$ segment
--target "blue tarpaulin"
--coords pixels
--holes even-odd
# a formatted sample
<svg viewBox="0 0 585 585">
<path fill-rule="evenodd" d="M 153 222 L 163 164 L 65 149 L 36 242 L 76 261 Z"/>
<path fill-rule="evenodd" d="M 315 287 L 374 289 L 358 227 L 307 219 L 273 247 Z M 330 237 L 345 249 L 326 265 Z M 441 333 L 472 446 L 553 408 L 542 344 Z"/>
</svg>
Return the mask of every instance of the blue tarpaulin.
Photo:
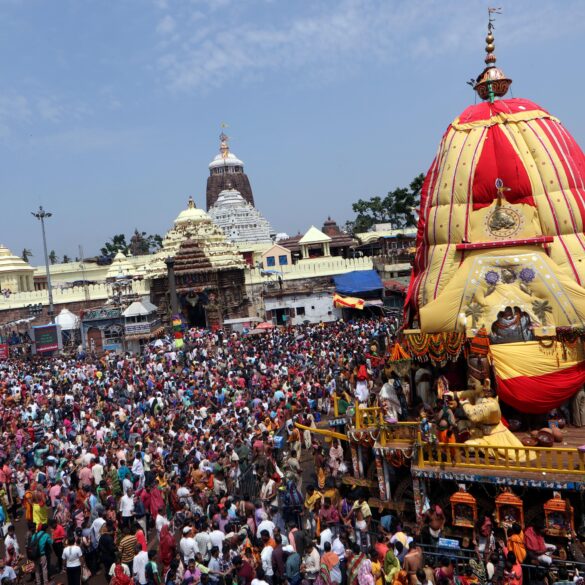
<svg viewBox="0 0 585 585">
<path fill-rule="evenodd" d="M 374 292 L 383 289 L 383 283 L 378 273 L 374 270 L 365 270 L 363 271 L 354 271 L 334 277 L 335 288 L 337 293 L 343 295 L 354 295 L 357 293 Z"/>
</svg>

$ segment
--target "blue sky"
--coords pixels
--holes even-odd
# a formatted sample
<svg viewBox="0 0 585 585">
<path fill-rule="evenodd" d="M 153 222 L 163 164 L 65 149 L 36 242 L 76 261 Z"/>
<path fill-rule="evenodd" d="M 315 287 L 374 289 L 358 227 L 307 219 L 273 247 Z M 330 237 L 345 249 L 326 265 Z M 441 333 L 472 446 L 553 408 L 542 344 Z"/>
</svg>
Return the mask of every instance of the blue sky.
<svg viewBox="0 0 585 585">
<path fill-rule="evenodd" d="M 203 207 L 208 164 L 217 151 L 221 121 L 228 123 L 232 149 L 245 163 L 259 208 L 278 230 L 293 234 L 332 216 L 341 224 L 352 216 L 351 203 L 405 184 L 429 167 L 443 130 L 475 97 L 465 82 L 482 70 L 488 2 L 477 0 L 0 0 L 0 49 L 2 56 L 0 102 L 0 190 L 1 196 L 0 241 L 19 254 L 25 246 L 33 249 L 33 263 L 41 263 L 40 229 L 29 212 L 42 204 L 55 214 L 48 225 L 49 247 L 74 257 L 80 243 L 89 256 L 112 234 L 139 229 L 164 234 L 191 194 Z M 532 99 L 560 117 L 582 146 L 585 142 L 585 121 L 582 111 L 585 3 L 579 0 L 515 0 L 504 5 L 495 27 L 497 62 L 513 80 L 513 95 Z"/>
</svg>

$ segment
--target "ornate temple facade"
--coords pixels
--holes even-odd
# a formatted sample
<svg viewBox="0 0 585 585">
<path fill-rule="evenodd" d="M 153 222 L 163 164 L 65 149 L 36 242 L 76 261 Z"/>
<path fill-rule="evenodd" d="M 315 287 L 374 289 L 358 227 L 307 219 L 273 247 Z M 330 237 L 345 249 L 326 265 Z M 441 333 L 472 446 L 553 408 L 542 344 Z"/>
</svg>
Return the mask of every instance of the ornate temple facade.
<svg viewBox="0 0 585 585">
<path fill-rule="evenodd" d="M 261 213 L 243 198 L 240 192 L 234 189 L 227 189 L 220 192 L 217 200 L 208 213 L 211 218 L 224 232 L 229 241 L 236 243 L 250 242 L 255 243 L 271 243 L 271 227 L 269 222 L 263 217 Z"/>
<path fill-rule="evenodd" d="M 220 151 L 209 165 L 210 176 L 207 181 L 206 200 L 207 210 L 214 206 L 221 192 L 227 189 L 236 189 L 247 203 L 254 207 L 254 199 L 250 182 L 244 171 L 244 163 L 231 152 L 229 148 L 229 137 L 222 132 L 220 136 Z"/>
<path fill-rule="evenodd" d="M 166 318 L 171 312 L 170 289 L 165 259 L 173 257 L 176 286 L 179 303 L 179 310 L 186 323 L 195 326 L 221 326 L 223 320 L 247 316 L 248 302 L 245 293 L 244 282 L 245 278 L 244 273 L 245 264 L 241 255 L 232 243 L 228 242 L 224 233 L 203 210 L 196 208 L 191 197 L 187 209 L 181 212 L 175 221 L 173 227 L 165 236 L 161 250 L 153 256 L 146 269 L 147 277 L 151 282 L 151 299 L 159 308 L 159 313 Z"/>
</svg>

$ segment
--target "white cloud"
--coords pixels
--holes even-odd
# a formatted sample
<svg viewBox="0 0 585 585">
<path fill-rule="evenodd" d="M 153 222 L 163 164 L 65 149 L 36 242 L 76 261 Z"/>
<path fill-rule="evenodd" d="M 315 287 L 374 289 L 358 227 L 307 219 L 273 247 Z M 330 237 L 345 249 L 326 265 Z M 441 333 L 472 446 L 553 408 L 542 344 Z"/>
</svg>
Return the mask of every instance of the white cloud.
<svg viewBox="0 0 585 585">
<path fill-rule="evenodd" d="M 66 118 L 79 121 L 91 115 L 93 110 L 82 103 L 45 92 L 37 88 L 33 89 L 29 88 L 25 91 L 21 90 L 8 89 L 0 95 L 0 138 L 14 137 L 18 131 L 24 130 L 28 132 L 31 128 L 35 127 L 35 135 L 62 122 Z"/>
<path fill-rule="evenodd" d="M 15 124 L 27 124 L 31 119 L 32 115 L 31 106 L 26 96 L 16 93 L 8 91 L 0 95 L 0 137 L 7 137 L 10 133 L 11 126 Z"/>
<path fill-rule="evenodd" d="M 405 2 L 382 0 L 314 0 L 310 3 L 259 0 L 236 3 L 231 0 L 177 0 L 157 26 L 157 33 L 173 34 L 166 43 L 159 46 L 158 64 L 172 90 L 189 91 L 211 86 L 218 86 L 231 79 L 243 76 L 256 78 L 264 71 L 284 68 L 328 71 L 335 69 L 341 74 L 366 62 L 390 63 L 398 60 L 437 59 L 460 50 L 469 40 L 471 32 L 477 35 L 478 61 L 479 66 L 486 23 L 481 13 L 485 8 L 480 2 L 449 2 L 445 0 L 409 0 Z M 507 42 L 533 42 L 541 33 L 548 36 L 564 34 L 578 26 L 585 14 L 584 3 L 568 2 L 561 12 L 552 0 L 534 5 L 526 0 L 510 7 L 500 18 L 508 35 Z"/>
<path fill-rule="evenodd" d="M 173 17 L 167 14 L 160 20 L 156 28 L 156 32 L 161 35 L 167 35 L 172 33 L 175 29 L 175 25 L 176 25 L 175 21 Z"/>
<path fill-rule="evenodd" d="M 61 120 L 63 112 L 63 107 L 57 102 L 55 98 L 43 96 L 37 99 L 36 106 L 39 116 L 46 121 L 55 123 Z"/>
</svg>

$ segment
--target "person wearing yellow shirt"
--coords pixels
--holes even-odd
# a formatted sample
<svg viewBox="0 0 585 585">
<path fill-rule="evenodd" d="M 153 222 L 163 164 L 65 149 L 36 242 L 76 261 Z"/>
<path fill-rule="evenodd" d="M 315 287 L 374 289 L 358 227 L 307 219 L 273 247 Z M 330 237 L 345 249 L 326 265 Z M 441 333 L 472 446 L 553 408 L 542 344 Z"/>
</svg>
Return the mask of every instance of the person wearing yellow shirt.
<svg viewBox="0 0 585 585">
<path fill-rule="evenodd" d="M 42 493 L 37 491 L 33 494 L 32 517 L 33 522 L 36 526 L 48 523 L 48 509 L 45 498 Z"/>
<path fill-rule="evenodd" d="M 316 527 L 316 516 L 321 504 L 322 494 L 311 485 L 306 488 L 307 490 L 304 505 L 307 515 L 307 520 L 308 528 L 313 537 L 315 535 Z"/>
</svg>

